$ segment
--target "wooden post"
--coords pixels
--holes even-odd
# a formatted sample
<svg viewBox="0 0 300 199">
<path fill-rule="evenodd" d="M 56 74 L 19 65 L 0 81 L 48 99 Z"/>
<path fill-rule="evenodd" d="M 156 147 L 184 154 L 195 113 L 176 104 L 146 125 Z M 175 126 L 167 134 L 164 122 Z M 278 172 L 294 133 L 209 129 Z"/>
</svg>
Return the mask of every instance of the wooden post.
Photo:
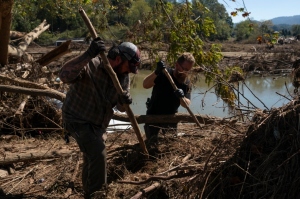
<svg viewBox="0 0 300 199">
<path fill-rule="evenodd" d="M 138 124 L 130 107 L 128 104 L 125 104 L 123 105 L 130 120 L 134 130 L 136 134 L 139 141 L 141 147 L 146 155 L 149 157 L 149 153 L 148 152 L 144 141 L 141 135 L 141 133 Z M 101 58 L 104 63 L 104 66 L 106 70 L 109 74 L 117 91 L 118 94 L 122 94 L 123 92 L 123 90 L 118 80 L 117 76 L 113 70 L 104 52 L 100 52 L 100 54 Z M 95 38 L 97 37 L 97 34 L 90 21 L 85 12 L 81 7 L 79 10 L 79 12 L 82 17 L 90 32 L 92 37 Z"/>
</svg>

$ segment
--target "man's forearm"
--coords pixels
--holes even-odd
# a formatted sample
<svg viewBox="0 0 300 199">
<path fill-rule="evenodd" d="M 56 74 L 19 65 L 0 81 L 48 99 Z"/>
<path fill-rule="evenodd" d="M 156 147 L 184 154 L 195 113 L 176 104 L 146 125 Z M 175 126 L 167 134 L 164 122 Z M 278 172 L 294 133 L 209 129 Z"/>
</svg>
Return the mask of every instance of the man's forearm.
<svg viewBox="0 0 300 199">
<path fill-rule="evenodd" d="M 154 86 L 154 81 L 157 76 L 153 71 L 151 74 L 144 78 L 143 83 L 143 87 L 146 89 L 150 88 Z"/>
<path fill-rule="evenodd" d="M 190 105 L 191 103 L 191 102 L 188 98 L 184 97 L 183 96 L 183 100 L 180 100 L 180 105 L 185 108 L 186 108 Z M 184 102 L 183 101 L 187 102 L 186 103 L 186 104 Z M 187 105 L 187 107 L 185 106 L 186 105 Z"/>
<path fill-rule="evenodd" d="M 77 77 L 80 73 L 80 72 L 88 63 L 91 59 L 91 58 L 86 52 L 81 55 L 65 63 L 61 69 L 59 76 L 61 80 L 65 83 L 71 82 L 72 81 L 77 78 Z"/>
</svg>

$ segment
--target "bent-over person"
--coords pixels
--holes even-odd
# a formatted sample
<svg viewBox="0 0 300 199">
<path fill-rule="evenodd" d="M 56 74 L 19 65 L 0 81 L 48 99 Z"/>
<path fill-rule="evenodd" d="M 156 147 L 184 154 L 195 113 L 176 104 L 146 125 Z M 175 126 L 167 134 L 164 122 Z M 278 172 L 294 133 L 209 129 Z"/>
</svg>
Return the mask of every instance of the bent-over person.
<svg viewBox="0 0 300 199">
<path fill-rule="evenodd" d="M 100 190 L 107 182 L 107 173 L 105 139 L 105 133 L 109 123 L 113 115 L 113 108 L 116 106 L 119 111 L 124 112 L 123 104 L 131 104 L 132 100 L 129 91 L 129 73 L 137 73 L 138 67 L 140 63 L 140 52 L 135 44 L 128 42 L 123 42 L 117 46 L 113 46 L 107 53 L 107 57 L 110 64 L 116 74 L 124 92 L 119 96 L 111 78 L 105 69 L 103 61 L 98 53 L 106 51 L 104 43 L 100 38 L 95 38 L 92 42 L 86 52 L 64 64 L 60 72 L 60 79 L 65 83 L 71 84 L 62 108 L 62 113 L 65 130 L 75 139 L 83 155 L 82 181 L 85 198 L 90 198 L 93 193 Z"/>
<path fill-rule="evenodd" d="M 188 75 L 194 64 L 195 60 L 192 54 L 186 52 L 181 55 L 177 60 L 173 69 L 165 66 L 164 62 L 161 61 L 157 63 L 156 70 L 146 77 L 143 82 L 143 87 L 147 89 L 152 88 L 151 98 L 148 98 L 146 103 L 147 107 L 146 115 L 173 115 L 178 112 L 178 109 L 180 105 L 186 108 L 184 103 L 181 103 L 180 98 L 184 98 L 184 99 L 189 107 L 191 95 L 191 84 Z M 149 143 L 156 143 L 158 138 L 158 134 L 161 129 L 164 134 L 167 131 L 177 131 L 177 123 L 145 123 L 144 128 L 148 144 Z M 163 72 L 166 69 L 171 76 L 174 82 L 178 89 L 174 91 L 172 85 L 169 80 Z"/>
</svg>

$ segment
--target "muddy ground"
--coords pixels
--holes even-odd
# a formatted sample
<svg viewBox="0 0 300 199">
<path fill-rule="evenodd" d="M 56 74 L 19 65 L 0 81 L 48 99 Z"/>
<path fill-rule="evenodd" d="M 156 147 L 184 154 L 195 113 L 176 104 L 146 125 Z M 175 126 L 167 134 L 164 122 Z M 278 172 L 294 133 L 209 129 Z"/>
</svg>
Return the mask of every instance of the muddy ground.
<svg viewBox="0 0 300 199">
<path fill-rule="evenodd" d="M 170 131 L 164 135 L 160 134 L 158 145 L 154 147 L 148 146 L 149 158 L 143 153 L 134 132 L 130 129 L 123 132 L 109 134 L 106 144 L 108 155 L 108 185 L 100 192 L 96 194 L 94 198 L 149 198 L 153 199 L 164 198 L 285 198 L 299 198 L 298 191 L 300 172 L 298 168 L 299 151 L 299 102 L 296 96 L 287 106 L 268 111 L 257 110 L 238 120 L 217 120 L 211 124 L 204 125 L 200 128 L 191 123 L 180 123 L 178 132 Z M 61 126 L 61 113 L 50 104 L 42 97 L 29 98 L 22 114 L 14 114 L 22 101 L 16 94 L 1 94 L 1 113 L 0 162 L 0 198 L 83 198 L 81 179 L 82 156 L 74 140 L 70 137 L 70 143 L 66 142 Z M 274 71 L 280 68 L 291 69 L 294 61 L 298 59 L 298 51 L 300 44 L 296 44 L 277 46 L 273 49 L 269 49 L 262 45 L 254 44 L 238 44 L 231 43 L 223 45 L 224 58 L 220 65 L 225 64 L 233 65 L 238 64 L 244 66 L 247 71 Z"/>
</svg>

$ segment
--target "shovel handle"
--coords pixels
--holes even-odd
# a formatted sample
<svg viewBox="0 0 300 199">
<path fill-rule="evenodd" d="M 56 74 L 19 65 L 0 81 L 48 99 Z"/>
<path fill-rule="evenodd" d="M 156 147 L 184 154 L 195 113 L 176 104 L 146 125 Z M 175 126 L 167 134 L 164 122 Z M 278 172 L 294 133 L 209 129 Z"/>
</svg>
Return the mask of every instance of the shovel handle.
<svg viewBox="0 0 300 199">
<path fill-rule="evenodd" d="M 179 98 L 181 99 L 179 100 L 185 104 L 185 108 L 187 109 L 189 113 L 192 117 L 197 125 L 200 127 L 201 130 L 202 128 L 198 120 L 191 110 L 190 109 L 187 103 L 184 98 Z M 171 84 L 174 90 L 177 90 L 178 89 L 171 76 L 167 70 L 166 69 L 165 67 L 163 70 L 163 71 L 166 76 Z"/>
<path fill-rule="evenodd" d="M 125 104 L 123 105 L 130 120 L 139 142 L 142 149 L 145 155 L 149 158 L 149 154 L 146 147 L 145 143 L 142 137 L 141 132 L 139 128 L 138 124 L 134 115 L 129 105 L 127 104 Z M 100 55 L 103 62 L 106 70 L 109 74 L 117 91 L 118 94 L 122 94 L 123 92 L 123 90 L 119 82 L 116 74 L 113 70 L 104 52 L 100 52 Z M 89 30 L 92 37 L 95 38 L 97 37 L 97 34 L 91 22 L 83 9 L 80 6 L 79 10 L 79 14 L 80 13 L 86 25 Z"/>
</svg>

